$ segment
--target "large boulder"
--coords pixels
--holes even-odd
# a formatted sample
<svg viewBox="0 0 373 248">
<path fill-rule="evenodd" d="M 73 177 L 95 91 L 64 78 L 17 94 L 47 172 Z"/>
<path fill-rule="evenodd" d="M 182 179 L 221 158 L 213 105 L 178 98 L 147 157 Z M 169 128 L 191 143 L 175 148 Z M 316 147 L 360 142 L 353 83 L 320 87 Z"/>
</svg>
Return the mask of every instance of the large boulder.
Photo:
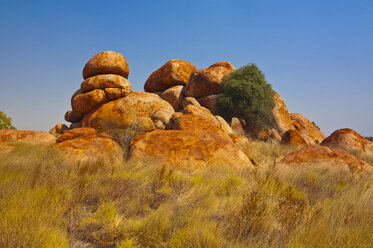
<svg viewBox="0 0 373 248">
<path fill-rule="evenodd" d="M 200 116 L 205 119 L 210 121 L 210 122 L 214 124 L 218 127 L 220 127 L 220 124 L 218 120 L 212 114 L 209 110 L 201 106 L 198 106 L 190 104 L 184 110 L 184 114 L 190 113 L 197 116 Z"/>
<path fill-rule="evenodd" d="M 164 100 L 171 104 L 171 105 L 174 109 L 176 111 L 180 110 L 182 108 L 182 104 L 184 97 L 184 91 L 185 87 L 181 85 L 176 85 L 178 86 L 174 86 L 166 90 L 160 94 L 160 97 Z"/>
<path fill-rule="evenodd" d="M 208 109 L 213 113 L 217 112 L 216 111 L 216 106 L 218 98 L 218 95 L 211 95 L 201 98 L 199 98 L 198 101 L 200 104 L 202 106 Z"/>
<path fill-rule="evenodd" d="M 183 100 L 182 104 L 182 108 L 184 109 L 189 105 L 201 106 L 199 102 L 193 97 L 185 97 Z"/>
<path fill-rule="evenodd" d="M 70 165 L 76 165 L 88 163 L 96 163 L 115 164 L 123 161 L 123 152 L 118 143 L 113 140 L 111 136 L 100 132 L 92 128 L 78 128 L 67 131 L 57 139 L 57 143 L 52 146 L 52 150 L 60 152 L 62 156 L 63 161 Z"/>
<path fill-rule="evenodd" d="M 81 92 L 83 93 L 91 91 L 95 89 L 116 88 L 123 89 L 123 90 L 125 94 L 123 97 L 131 93 L 132 91 L 131 85 L 129 81 L 125 78 L 122 76 L 117 75 L 113 74 L 105 74 L 103 75 L 98 75 L 88 78 L 81 83 Z"/>
<path fill-rule="evenodd" d="M 234 70 L 234 66 L 231 66 L 229 62 L 220 62 L 212 65 L 206 69 L 202 69 L 194 71 L 191 75 L 185 91 L 186 96 L 191 96 L 196 98 L 200 98 L 205 97 L 211 95 L 216 95 L 220 93 L 220 85 L 225 75 L 226 75 Z"/>
<path fill-rule="evenodd" d="M 323 146 L 313 145 L 309 145 L 301 149 L 289 154 L 282 159 L 278 164 L 278 168 L 279 170 L 292 168 L 293 174 L 295 169 L 314 168 L 319 168 L 326 171 L 333 173 L 341 173 L 347 175 L 353 175 L 359 177 L 373 172 L 373 167 L 367 163 L 355 157 L 348 153 L 331 148 Z"/>
<path fill-rule="evenodd" d="M 65 114 L 64 119 L 69 122 L 74 123 L 74 122 L 78 122 L 83 119 L 84 114 L 82 113 L 77 113 L 73 111 L 67 111 Z"/>
<path fill-rule="evenodd" d="M 211 120 L 191 113 L 179 115 L 173 128 L 177 130 L 158 130 L 146 133 L 136 137 L 132 142 L 129 155 L 129 159 L 162 161 L 169 166 L 176 168 L 187 169 L 192 169 L 209 166 L 222 165 L 226 165 L 238 167 L 254 168 L 249 158 L 241 151 L 239 147 L 232 142 L 231 138 L 218 127 Z"/>
<path fill-rule="evenodd" d="M 4 129 L 0 130 L 0 143 L 9 143 L 16 142 L 28 144 L 33 145 L 50 145 L 55 144 L 56 140 L 55 136 L 43 131 L 25 131 L 10 129 Z"/>
<path fill-rule="evenodd" d="M 70 129 L 64 124 L 60 123 L 59 123 L 54 126 L 54 127 L 50 129 L 49 133 L 55 136 L 58 136 L 62 134 L 66 131 Z"/>
<path fill-rule="evenodd" d="M 276 92 L 274 90 L 274 101 L 275 105 L 273 110 L 274 120 L 274 127 L 281 137 L 288 130 L 293 128 L 293 123 L 287 108 L 283 100 L 280 95 Z"/>
<path fill-rule="evenodd" d="M 192 72 L 196 70 L 196 67 L 190 63 L 186 61 L 174 59 L 167 62 L 161 67 L 157 70 L 152 73 L 147 80 L 144 86 L 145 92 L 156 92 L 163 91 L 174 86 L 179 85 L 186 85 L 188 82 Z"/>
<path fill-rule="evenodd" d="M 308 144 L 319 144 L 325 139 L 325 135 L 310 121 L 304 116 L 298 113 L 291 113 L 290 116 L 293 123 L 295 129 L 299 130 L 301 135 L 305 140 Z"/>
<path fill-rule="evenodd" d="M 360 135 L 360 134 L 353 130 L 348 128 L 344 128 L 346 129 L 341 129 L 337 130 L 334 132 L 332 134 L 322 141 L 321 145 L 330 147 L 347 151 L 348 152 L 373 153 L 373 142 L 370 141 Z"/>
<path fill-rule="evenodd" d="M 82 127 L 90 127 L 103 129 L 110 128 L 122 128 L 134 126 L 142 130 L 150 130 L 155 129 L 152 119 L 154 113 L 160 110 L 164 110 L 170 113 L 170 117 L 174 111 L 173 107 L 167 102 L 161 99 L 157 94 L 136 91 L 125 97 L 102 105 L 94 109 L 83 118 L 82 123 Z"/>
<path fill-rule="evenodd" d="M 226 122 L 224 118 L 218 115 L 215 115 L 216 120 L 219 122 L 220 127 L 224 132 L 229 133 L 233 133 L 233 130 L 232 129 L 227 122 Z"/>
<path fill-rule="evenodd" d="M 78 115 L 82 115 L 87 113 L 91 111 L 94 108 L 108 101 L 108 99 L 104 90 L 97 89 L 86 93 L 78 94 L 73 98 L 72 103 L 72 111 Z"/>
<path fill-rule="evenodd" d="M 83 70 L 83 78 L 86 79 L 90 77 L 102 74 L 114 74 L 122 76 L 125 78 L 128 78 L 129 70 L 128 64 L 125 58 L 119 53 L 111 51 L 105 51 L 97 54 L 88 61 L 85 66 Z"/>
<path fill-rule="evenodd" d="M 281 141 L 280 143 L 282 144 L 299 146 L 301 145 L 305 145 L 307 144 L 305 140 L 303 138 L 298 130 L 294 129 L 290 129 L 282 135 Z"/>
</svg>

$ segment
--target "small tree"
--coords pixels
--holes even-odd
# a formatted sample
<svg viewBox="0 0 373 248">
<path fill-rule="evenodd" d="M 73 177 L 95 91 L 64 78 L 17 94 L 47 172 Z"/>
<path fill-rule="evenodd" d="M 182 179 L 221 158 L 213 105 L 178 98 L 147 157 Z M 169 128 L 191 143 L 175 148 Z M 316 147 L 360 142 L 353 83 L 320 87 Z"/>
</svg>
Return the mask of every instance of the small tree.
<svg viewBox="0 0 373 248">
<path fill-rule="evenodd" d="M 227 120 L 230 121 L 232 117 L 237 117 L 242 118 L 250 125 L 257 127 L 262 127 L 270 125 L 274 119 L 273 113 L 274 103 L 274 93 L 270 84 L 265 79 L 264 75 L 255 64 L 249 64 L 229 74 L 223 81 L 221 87 L 221 93 L 218 98 L 217 105 L 217 113 L 222 116 Z"/>
<path fill-rule="evenodd" d="M 4 112 L 0 111 L 0 129 L 15 129 L 14 125 L 13 127 L 12 124 L 12 119 L 11 117 L 7 117 L 7 116 Z"/>
</svg>

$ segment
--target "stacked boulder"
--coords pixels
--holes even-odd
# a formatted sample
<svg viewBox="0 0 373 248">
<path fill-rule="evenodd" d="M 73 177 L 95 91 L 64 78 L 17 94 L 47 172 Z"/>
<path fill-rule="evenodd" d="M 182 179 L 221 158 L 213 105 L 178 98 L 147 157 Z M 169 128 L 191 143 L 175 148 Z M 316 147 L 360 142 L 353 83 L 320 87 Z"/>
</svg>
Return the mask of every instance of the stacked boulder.
<svg viewBox="0 0 373 248">
<path fill-rule="evenodd" d="M 81 127 L 84 116 L 96 108 L 105 103 L 127 96 L 132 92 L 131 85 L 128 80 L 129 68 L 126 59 L 121 54 L 110 51 L 106 51 L 98 54 L 93 57 L 88 61 L 83 70 L 83 76 L 84 80 L 81 84 L 81 87 L 72 95 L 71 102 L 72 110 L 65 113 L 65 120 L 72 123 L 69 128 Z"/>
</svg>

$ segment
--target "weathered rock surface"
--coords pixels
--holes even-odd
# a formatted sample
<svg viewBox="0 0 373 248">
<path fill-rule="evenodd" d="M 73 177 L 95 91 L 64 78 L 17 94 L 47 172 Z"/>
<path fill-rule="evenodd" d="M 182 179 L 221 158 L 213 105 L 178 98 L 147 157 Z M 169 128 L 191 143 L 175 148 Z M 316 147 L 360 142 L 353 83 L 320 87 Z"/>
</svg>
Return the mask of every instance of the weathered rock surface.
<svg viewBox="0 0 373 248">
<path fill-rule="evenodd" d="M 325 135 L 310 121 L 305 117 L 302 115 L 298 113 L 291 113 L 290 116 L 294 126 L 294 128 L 300 131 L 301 135 L 305 140 L 308 144 L 319 144 L 325 139 Z"/>
<path fill-rule="evenodd" d="M 188 105 L 190 105 L 201 106 L 197 100 L 193 97 L 186 97 L 183 99 L 182 106 L 184 110 Z"/>
<path fill-rule="evenodd" d="M 173 113 L 175 111 L 170 104 L 162 99 L 156 94 L 144 92 L 136 92 L 136 91 L 123 98 L 109 102 L 93 110 L 83 118 L 82 127 L 104 128 L 122 128 L 134 126 L 143 130 L 151 130 L 155 128 L 151 118 L 156 111 L 163 110 Z"/>
<path fill-rule="evenodd" d="M 144 86 L 145 92 L 156 92 L 163 91 L 171 87 L 178 85 L 185 85 L 188 83 L 191 73 L 196 70 L 196 67 L 190 63 L 186 61 L 174 59 L 167 62 L 161 67 L 157 70 L 152 73 L 147 80 Z"/>
<path fill-rule="evenodd" d="M 186 169 L 193 169 L 207 166 L 222 165 L 228 165 L 238 167 L 242 167 L 253 168 L 251 161 L 232 141 L 230 137 L 208 119 L 206 119 L 202 116 L 198 116 L 191 113 L 181 115 L 176 119 L 175 128 L 178 130 L 158 130 L 142 134 L 134 139 L 131 145 L 129 158 L 140 160 L 152 159 L 163 162 L 172 167 Z"/>
<path fill-rule="evenodd" d="M 291 119 L 290 115 L 284 102 L 280 95 L 276 92 L 274 90 L 274 100 L 275 106 L 273 110 L 273 114 L 275 119 L 275 123 L 274 126 L 277 131 L 281 137 L 288 130 L 293 128 L 293 123 Z"/>
<path fill-rule="evenodd" d="M 235 133 L 241 135 L 245 135 L 245 130 L 240 121 L 237 117 L 233 117 L 231 121 L 231 128 L 234 134 Z"/>
<path fill-rule="evenodd" d="M 14 142 L 18 142 L 27 144 L 36 145 L 50 145 L 55 144 L 56 140 L 55 136 L 43 131 L 25 131 L 10 129 L 4 129 L 0 130 L 0 143 Z"/>
<path fill-rule="evenodd" d="M 111 51 L 105 51 L 97 54 L 90 59 L 86 64 L 83 70 L 83 78 L 86 79 L 93 76 L 101 74 L 114 74 L 122 76 L 128 79 L 129 69 L 126 59 L 119 53 Z"/>
<path fill-rule="evenodd" d="M 186 87 L 185 94 L 187 96 L 191 96 L 196 98 L 200 98 L 205 97 L 211 95 L 215 95 L 220 93 L 220 85 L 225 75 L 234 70 L 229 68 L 234 68 L 226 65 L 230 62 L 220 62 L 214 64 L 207 69 L 203 69 L 197 70 L 192 73 L 190 77 L 189 82 Z"/>
<path fill-rule="evenodd" d="M 73 123 L 74 122 L 78 122 L 83 118 L 83 114 L 81 113 L 77 113 L 73 111 L 67 111 L 65 114 L 64 119 L 69 122 Z"/>
<path fill-rule="evenodd" d="M 185 87 L 181 85 L 177 85 L 179 86 L 174 86 L 164 91 L 160 96 L 161 98 L 171 104 L 171 105 L 174 109 L 176 111 L 180 110 L 182 108 L 182 104 L 184 97 L 184 91 Z"/>
<path fill-rule="evenodd" d="M 235 144 L 239 146 L 243 146 L 249 143 L 249 139 L 247 137 L 240 135 L 236 133 L 229 133 L 229 135 L 231 139 Z"/>
<path fill-rule="evenodd" d="M 225 119 L 218 115 L 215 115 L 216 120 L 219 122 L 219 125 L 222 130 L 227 133 L 233 133 L 232 129 L 231 128 L 227 122 L 226 123 Z"/>
<path fill-rule="evenodd" d="M 283 144 L 299 146 L 302 145 L 306 145 L 307 143 L 303 138 L 298 130 L 294 129 L 291 129 L 289 130 L 283 134 L 282 138 L 280 143 Z"/>
<path fill-rule="evenodd" d="M 209 95 L 211 96 L 202 97 L 204 98 L 199 98 L 198 101 L 200 104 L 202 106 L 210 110 L 213 114 L 216 113 L 216 106 L 218 98 L 218 95 Z"/>
<path fill-rule="evenodd" d="M 89 112 L 94 108 L 108 101 L 108 99 L 104 90 L 97 89 L 86 93 L 78 94 L 73 98 L 72 103 L 72 110 L 79 115 L 81 114 L 85 114 Z"/>
<path fill-rule="evenodd" d="M 280 170 L 284 167 L 302 168 L 307 167 L 321 168 L 326 169 L 330 172 L 341 172 L 347 174 L 351 174 L 357 176 L 363 176 L 373 172 L 373 167 L 367 163 L 345 152 L 341 151 L 331 148 L 323 146 L 313 145 L 314 146 L 309 145 L 299 150 L 289 154 L 282 159 L 278 164 L 279 170 Z"/>
<path fill-rule="evenodd" d="M 53 127 L 49 132 L 51 134 L 55 136 L 61 135 L 62 134 L 66 131 L 70 129 L 64 124 L 60 123 L 59 123 Z"/>
<path fill-rule="evenodd" d="M 108 100 L 111 101 L 127 96 L 129 94 L 125 89 L 115 88 L 105 88 L 104 90 Z"/>
<path fill-rule="evenodd" d="M 184 110 L 184 114 L 188 114 L 189 113 L 198 116 L 200 116 L 205 119 L 216 125 L 216 126 L 220 128 L 220 124 L 219 122 L 212 114 L 209 110 L 203 107 L 189 104 Z"/>
<path fill-rule="evenodd" d="M 96 130 L 92 128 L 77 128 L 67 131 L 57 139 L 57 143 L 52 146 L 52 150 L 59 151 L 62 155 L 63 160 L 70 165 L 77 165 L 81 163 L 94 163 L 96 162 L 108 164 L 107 163 L 115 164 L 123 161 L 123 152 L 120 146 L 108 134 L 100 133 Z"/>
<path fill-rule="evenodd" d="M 344 128 L 346 129 L 341 129 L 337 130 L 334 132 L 332 134 L 322 141 L 321 145 L 330 147 L 343 150 L 349 152 L 373 153 L 373 142 L 370 141 L 360 135 L 360 134 L 353 130 L 348 128 Z"/>
<path fill-rule="evenodd" d="M 91 91 L 95 89 L 116 88 L 123 89 L 123 93 L 124 91 L 126 96 L 127 95 L 132 92 L 131 84 L 130 83 L 127 79 L 122 76 L 117 75 L 113 74 L 104 74 L 102 75 L 98 75 L 88 78 L 81 83 L 81 92 L 84 93 Z"/>
</svg>

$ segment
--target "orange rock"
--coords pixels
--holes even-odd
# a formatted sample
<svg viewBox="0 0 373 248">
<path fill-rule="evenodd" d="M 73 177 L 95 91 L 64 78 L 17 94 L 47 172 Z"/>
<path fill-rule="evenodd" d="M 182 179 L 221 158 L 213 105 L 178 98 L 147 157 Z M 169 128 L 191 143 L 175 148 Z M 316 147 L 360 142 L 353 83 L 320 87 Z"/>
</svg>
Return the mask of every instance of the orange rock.
<svg viewBox="0 0 373 248">
<path fill-rule="evenodd" d="M 242 135 L 245 135 L 245 130 L 242 125 L 239 119 L 235 117 L 233 117 L 231 121 L 231 128 L 233 132 L 234 133 Z"/>
<path fill-rule="evenodd" d="M 218 127 L 220 127 L 220 123 L 219 122 L 212 114 L 209 110 L 203 107 L 194 105 L 188 105 L 184 110 L 184 114 L 186 114 L 190 113 L 194 115 L 203 117 L 204 119 L 208 120 L 212 123 L 213 123 Z"/>
<path fill-rule="evenodd" d="M 224 62 L 219 62 L 215 63 L 210 66 L 209 67 L 209 68 L 216 67 L 224 67 L 229 70 L 232 71 L 236 70 L 231 63 L 227 61 L 222 61 Z"/>
<path fill-rule="evenodd" d="M 229 135 L 231 139 L 235 144 L 239 146 L 243 146 L 248 143 L 249 143 L 249 139 L 247 137 L 240 135 L 236 133 L 229 133 Z"/>
<path fill-rule="evenodd" d="M 0 143 L 17 142 L 34 145 L 50 145 L 55 144 L 56 140 L 55 136 L 43 131 L 25 131 L 10 129 L 4 129 L 0 130 Z"/>
<path fill-rule="evenodd" d="M 121 76 L 113 74 L 105 74 L 103 75 L 98 75 L 88 78 L 81 83 L 81 92 L 84 93 L 91 91 L 95 89 L 116 88 L 122 89 L 125 94 L 123 97 L 131 93 L 132 91 L 131 85 L 129 81 L 125 78 Z"/>
<path fill-rule="evenodd" d="M 305 117 L 302 115 L 298 113 L 291 113 L 290 116 L 294 125 L 295 129 L 299 130 L 301 135 L 305 140 L 308 144 L 319 144 L 325 139 L 325 135 L 310 121 Z"/>
<path fill-rule="evenodd" d="M 74 122 L 70 124 L 69 128 L 72 129 L 78 128 L 82 127 L 82 120 L 78 122 Z"/>
<path fill-rule="evenodd" d="M 186 61 L 174 59 L 167 62 L 161 67 L 157 70 L 152 73 L 145 83 L 144 88 L 146 92 L 154 92 L 163 91 L 171 87 L 178 85 L 185 85 L 188 83 L 191 73 L 196 70 L 196 67 L 190 63 Z"/>
<path fill-rule="evenodd" d="M 220 62 L 213 65 L 206 69 L 197 70 L 192 73 L 190 77 L 189 82 L 186 87 L 185 94 L 187 96 L 191 96 L 196 98 L 200 98 L 205 97 L 211 95 L 220 94 L 220 85 L 225 75 L 226 75 L 232 71 L 232 69 L 228 69 L 227 64 Z"/>
<path fill-rule="evenodd" d="M 353 130 L 348 128 L 344 128 L 346 129 L 341 129 L 337 130 L 334 132 L 328 137 L 322 141 L 321 145 L 344 150 L 348 152 L 359 152 L 366 153 L 364 152 L 373 153 L 373 142 L 370 141 L 360 135 L 360 134 Z"/>
<path fill-rule="evenodd" d="M 209 95 L 211 96 L 202 97 L 204 98 L 199 98 L 198 101 L 201 105 L 202 106 L 208 109 L 213 113 L 217 112 L 216 111 L 216 107 L 218 96 L 219 95 Z"/>
<path fill-rule="evenodd" d="M 352 174 L 356 176 L 363 176 L 373 172 L 373 167 L 367 163 L 355 157 L 350 154 L 331 148 L 323 146 L 314 145 L 312 146 L 310 145 L 287 155 L 279 162 L 278 166 L 280 171 L 284 167 L 302 168 L 307 167 L 319 167 L 327 170 L 331 172 L 341 172 L 347 174 Z"/>
<path fill-rule="evenodd" d="M 72 105 L 73 112 L 80 114 L 85 114 L 92 110 L 93 108 L 102 104 L 108 101 L 108 99 L 106 95 L 104 90 L 97 89 L 89 92 L 76 95 L 73 100 Z"/>
<path fill-rule="evenodd" d="M 186 97 L 183 99 L 182 106 L 184 110 L 188 105 L 190 105 L 201 106 L 197 100 L 193 97 Z"/>
<path fill-rule="evenodd" d="M 151 93 L 135 91 L 126 97 L 106 103 L 96 109 L 94 109 L 88 114 L 84 116 L 82 123 L 82 127 L 104 128 L 123 128 L 133 126 L 145 130 L 151 130 L 155 128 L 151 118 L 154 113 L 160 110 L 164 110 L 173 113 L 174 111 L 171 105 L 167 102 L 161 99 L 158 95 Z"/>
<path fill-rule="evenodd" d="M 248 129 L 252 137 L 256 139 L 262 141 L 280 142 L 282 135 L 287 131 L 294 128 L 293 123 L 291 119 L 286 106 L 282 98 L 277 92 L 273 91 L 274 93 L 274 101 L 275 105 L 273 111 L 274 120 L 272 124 L 266 127 L 260 127 L 260 128 L 253 126 L 249 126 Z"/>
<path fill-rule="evenodd" d="M 209 166 L 220 165 L 228 165 L 238 167 L 254 168 L 249 158 L 232 142 L 231 138 L 213 123 L 202 116 L 198 116 L 191 113 L 187 113 L 178 118 L 175 126 L 178 130 L 158 130 L 151 132 L 145 133 L 137 137 L 132 141 L 129 158 L 139 160 L 147 160 L 152 159 L 163 162 L 172 167 L 184 169 L 191 169 Z"/>
<path fill-rule="evenodd" d="M 120 146 L 108 134 L 100 133 L 96 130 L 92 128 L 77 128 L 67 131 L 57 139 L 57 143 L 53 145 L 52 150 L 59 151 L 62 155 L 63 160 L 70 165 L 78 165 L 81 163 L 93 163 L 97 162 L 102 163 L 108 163 L 115 164 L 123 161 L 123 152 Z"/>
<path fill-rule="evenodd" d="M 97 54 L 88 61 L 85 66 L 83 70 L 83 78 L 86 79 L 93 76 L 101 74 L 114 74 L 122 76 L 128 79 L 129 69 L 126 59 L 119 53 L 111 51 L 105 51 Z"/>
<path fill-rule="evenodd" d="M 61 135 L 62 134 L 66 131 L 70 129 L 64 124 L 60 123 L 57 124 L 57 125 L 52 128 L 49 132 L 51 134 L 55 136 Z"/>
<path fill-rule="evenodd" d="M 67 111 L 65 114 L 64 119 L 69 122 L 78 122 L 83 118 L 83 114 L 81 113 L 77 113 L 73 111 Z"/>
<path fill-rule="evenodd" d="M 305 140 L 303 138 L 298 130 L 294 129 L 291 129 L 284 133 L 281 139 L 281 144 L 295 145 L 296 146 L 305 145 L 307 144 Z"/>
<path fill-rule="evenodd" d="M 219 125 L 222 130 L 226 133 L 233 133 L 233 132 L 231 128 L 227 122 L 226 123 L 225 119 L 218 115 L 215 115 L 216 120 L 219 122 Z"/>
<path fill-rule="evenodd" d="M 114 100 L 127 96 L 129 94 L 125 89 L 115 88 L 105 88 L 104 90 L 108 100 L 110 101 Z"/>
<path fill-rule="evenodd" d="M 160 96 L 161 98 L 171 104 L 175 111 L 177 111 L 181 109 L 182 102 L 184 98 L 184 91 L 185 87 L 181 85 L 177 85 L 179 86 L 174 86 L 164 91 Z"/>
</svg>

